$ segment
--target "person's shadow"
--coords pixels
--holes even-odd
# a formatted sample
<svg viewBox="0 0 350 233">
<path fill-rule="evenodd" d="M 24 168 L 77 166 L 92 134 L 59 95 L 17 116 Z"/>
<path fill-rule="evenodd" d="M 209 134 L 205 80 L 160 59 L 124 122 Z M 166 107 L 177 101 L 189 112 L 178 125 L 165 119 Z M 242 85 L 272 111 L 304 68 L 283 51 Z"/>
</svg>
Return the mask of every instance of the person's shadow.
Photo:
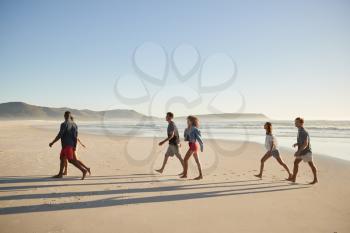
<svg viewBox="0 0 350 233">
<path fill-rule="evenodd" d="M 65 203 L 49 204 L 41 204 L 5 207 L 0 207 L 0 215 L 64 210 L 73 209 L 95 208 L 113 206 L 149 203 L 169 202 L 195 199 L 214 198 L 226 196 L 235 196 L 256 194 L 270 192 L 277 192 L 288 191 L 296 189 L 303 189 L 310 186 L 296 184 L 292 185 L 289 183 L 280 181 L 266 182 L 259 180 L 246 180 L 211 183 L 197 183 L 197 182 L 178 185 L 155 186 L 139 188 L 125 188 L 108 190 L 100 190 L 99 185 L 109 185 L 115 187 L 116 184 L 136 184 L 162 182 L 161 180 L 149 180 L 150 177 L 154 178 L 153 174 L 134 174 L 122 176 L 102 176 L 89 178 L 90 183 L 69 183 L 69 181 L 76 180 L 71 178 L 64 179 L 65 183 L 55 184 L 35 184 L 41 182 L 52 182 L 52 179 L 44 177 L 32 177 L 28 178 L 22 177 L 0 177 L 0 202 L 8 201 L 27 200 L 31 200 L 35 199 L 44 200 L 55 198 L 84 197 L 90 196 L 95 200 Z M 38 193 L 11 195 L 3 195 L 4 192 L 38 189 L 44 189 L 49 187 L 70 186 L 81 186 L 86 185 L 96 188 L 91 191 L 66 192 L 58 193 Z M 17 185 L 17 184 L 36 183 L 33 185 Z M 108 197 L 96 199 L 107 195 Z M 2 186 L 5 184 L 11 184 L 8 186 Z M 101 180 L 110 182 L 100 182 Z M 16 187 L 11 185 L 16 183 Z M 98 182 L 93 181 L 98 180 Z"/>
</svg>

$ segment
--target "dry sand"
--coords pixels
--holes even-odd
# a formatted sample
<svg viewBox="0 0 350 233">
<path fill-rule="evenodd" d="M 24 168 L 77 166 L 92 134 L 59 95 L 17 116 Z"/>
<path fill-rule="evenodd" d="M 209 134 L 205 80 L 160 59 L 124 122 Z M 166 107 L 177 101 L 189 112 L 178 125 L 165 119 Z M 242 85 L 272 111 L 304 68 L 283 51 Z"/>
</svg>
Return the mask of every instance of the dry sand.
<svg viewBox="0 0 350 233">
<path fill-rule="evenodd" d="M 314 155 L 315 161 L 319 171 L 319 184 L 312 186 L 306 184 L 313 179 L 308 165 L 302 162 L 297 185 L 282 180 L 287 176 L 280 166 L 272 159 L 266 162 L 264 178 L 260 180 L 252 176 L 257 172 L 260 158 L 264 152 L 263 146 L 255 143 L 244 144 L 237 142 L 206 140 L 206 151 L 199 156 L 205 169 L 203 181 L 179 180 L 176 174 L 180 172 L 180 165 L 176 158 L 170 159 L 164 175 L 156 174 L 152 171 L 161 165 L 166 146 L 160 147 L 156 146 L 157 139 L 145 138 L 123 138 L 83 134 L 79 137 L 87 145 L 87 149 L 79 149 L 79 158 L 91 167 L 93 174 L 85 180 L 80 180 L 80 172 L 70 165 L 68 177 L 58 180 L 48 178 L 58 172 L 58 155 L 60 148 L 59 142 L 51 150 L 47 144 L 56 136 L 56 131 L 40 129 L 40 122 L 0 122 L 0 233 L 83 232 L 127 232 L 140 233 L 157 232 L 168 233 L 179 232 L 183 233 L 244 232 L 284 232 L 315 232 L 319 233 L 350 232 L 350 162 Z M 292 167 L 293 157 L 291 151 L 282 151 L 282 155 L 288 166 Z M 189 177 L 193 179 L 197 174 L 196 167 L 191 163 Z M 182 151 L 184 155 L 187 145 L 183 144 Z M 223 149 L 217 153 L 218 148 Z"/>
</svg>

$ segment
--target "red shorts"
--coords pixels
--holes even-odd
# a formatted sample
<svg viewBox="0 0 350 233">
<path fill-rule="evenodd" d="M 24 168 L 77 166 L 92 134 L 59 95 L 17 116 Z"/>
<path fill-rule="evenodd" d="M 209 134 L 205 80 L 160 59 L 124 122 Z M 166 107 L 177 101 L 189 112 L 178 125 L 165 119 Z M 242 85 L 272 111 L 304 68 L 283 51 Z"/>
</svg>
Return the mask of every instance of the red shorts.
<svg viewBox="0 0 350 233">
<path fill-rule="evenodd" d="M 64 146 L 66 147 L 62 148 L 60 155 L 61 160 L 62 159 L 73 160 L 74 156 L 74 148 L 71 146 Z"/>
<path fill-rule="evenodd" d="M 194 152 L 198 152 L 198 144 L 197 143 L 189 142 L 189 146 L 190 150 Z"/>
</svg>

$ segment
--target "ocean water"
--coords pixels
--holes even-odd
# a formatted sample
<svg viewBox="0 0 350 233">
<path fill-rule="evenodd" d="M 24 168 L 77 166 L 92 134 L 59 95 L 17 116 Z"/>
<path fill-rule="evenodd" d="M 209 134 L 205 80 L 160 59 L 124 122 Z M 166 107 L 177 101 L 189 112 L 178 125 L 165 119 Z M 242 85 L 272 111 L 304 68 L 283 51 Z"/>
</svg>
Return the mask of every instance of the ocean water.
<svg viewBox="0 0 350 233">
<path fill-rule="evenodd" d="M 305 128 L 309 131 L 312 150 L 315 154 L 321 154 L 350 161 L 350 121 L 306 121 Z M 222 119 L 214 119 L 216 120 L 205 121 L 201 122 L 200 130 L 204 139 L 220 139 L 255 142 L 264 144 L 265 132 L 263 126 L 265 122 L 261 121 L 238 121 Z M 158 137 L 166 137 L 166 132 L 167 122 L 163 121 L 148 121 L 124 120 L 123 121 L 87 122 L 79 122 L 79 128 L 81 132 L 111 136 Z M 292 145 L 296 142 L 297 130 L 294 126 L 294 121 L 272 121 L 273 127 L 273 132 L 277 139 L 279 147 L 293 149 Z M 182 133 L 186 126 L 186 122 L 183 120 L 176 121 L 182 138 Z"/>
</svg>

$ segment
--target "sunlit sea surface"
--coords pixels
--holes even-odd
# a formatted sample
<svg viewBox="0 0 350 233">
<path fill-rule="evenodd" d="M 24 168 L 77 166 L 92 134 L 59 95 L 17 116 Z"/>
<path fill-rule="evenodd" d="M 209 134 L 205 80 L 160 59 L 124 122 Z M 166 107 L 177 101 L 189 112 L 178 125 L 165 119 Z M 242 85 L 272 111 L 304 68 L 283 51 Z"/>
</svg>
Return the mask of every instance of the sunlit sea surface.
<svg viewBox="0 0 350 233">
<path fill-rule="evenodd" d="M 316 121 L 307 121 L 304 128 L 309 131 L 312 150 L 315 154 L 321 154 L 350 161 L 350 121 Z M 159 120 L 145 120 L 122 120 L 120 121 L 88 122 L 78 122 L 79 126 L 79 131 L 93 134 L 117 136 L 152 137 L 166 137 L 166 132 L 167 122 Z M 265 122 L 261 121 L 239 121 L 223 119 L 214 119 L 216 120 L 205 121 L 201 122 L 200 129 L 204 139 L 220 139 L 244 141 L 264 143 L 265 133 L 263 126 Z M 293 121 L 272 121 L 274 134 L 277 138 L 279 147 L 292 149 L 292 145 L 296 142 L 297 130 L 294 126 Z M 174 121 L 178 127 L 181 138 L 187 123 L 182 118 Z"/>
</svg>

